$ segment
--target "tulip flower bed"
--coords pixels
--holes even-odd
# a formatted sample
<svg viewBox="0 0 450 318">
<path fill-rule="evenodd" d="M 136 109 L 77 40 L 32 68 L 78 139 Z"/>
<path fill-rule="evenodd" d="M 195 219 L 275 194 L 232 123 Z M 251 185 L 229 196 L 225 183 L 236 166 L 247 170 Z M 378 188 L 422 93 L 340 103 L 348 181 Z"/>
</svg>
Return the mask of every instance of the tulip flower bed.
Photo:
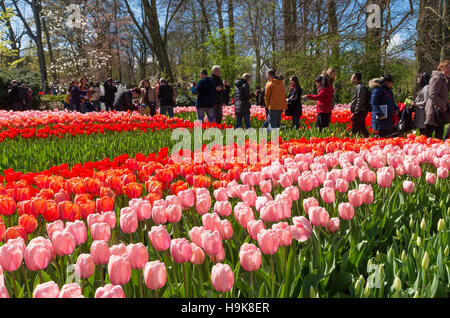
<svg viewBox="0 0 450 318">
<path fill-rule="evenodd" d="M 146 156 L 138 153 L 134 159 L 128 155 L 75 165 L 70 169 L 67 163 L 39 173 L 23 173 L 5 169 L 0 181 L 0 297 L 66 298 L 73 297 L 395 297 L 448 297 L 450 283 L 448 254 L 450 191 L 450 143 L 412 136 L 387 140 L 371 139 L 306 138 L 280 142 L 278 157 L 271 143 L 267 155 L 258 154 L 258 162 L 251 164 L 218 160 L 213 163 L 174 163 L 167 147 Z M 247 153 L 254 154 L 264 145 L 261 141 L 257 144 L 247 144 Z M 224 153 L 238 151 L 231 145 L 224 148 Z"/>
</svg>

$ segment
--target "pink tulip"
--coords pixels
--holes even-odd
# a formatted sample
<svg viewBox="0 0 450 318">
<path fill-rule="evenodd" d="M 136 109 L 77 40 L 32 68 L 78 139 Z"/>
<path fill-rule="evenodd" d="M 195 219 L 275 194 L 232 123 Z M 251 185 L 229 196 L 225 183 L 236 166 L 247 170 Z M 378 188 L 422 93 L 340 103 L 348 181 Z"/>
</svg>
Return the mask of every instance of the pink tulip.
<svg viewBox="0 0 450 318">
<path fill-rule="evenodd" d="M 299 187 L 302 192 L 309 192 L 314 188 L 313 177 L 310 173 L 306 174 L 303 173 L 298 179 L 298 183 Z"/>
<path fill-rule="evenodd" d="M 120 256 L 112 255 L 109 260 L 108 267 L 108 273 L 110 280 L 113 285 L 125 285 L 129 282 L 131 275 L 131 266 L 127 256 Z"/>
<path fill-rule="evenodd" d="M 84 298 L 83 294 L 82 296 L 82 291 L 80 285 L 76 283 L 71 283 L 73 284 L 67 284 L 62 287 L 59 294 L 58 298 Z"/>
<path fill-rule="evenodd" d="M 91 235 L 93 240 L 96 241 L 100 240 L 105 241 L 109 241 L 111 235 L 111 231 L 109 225 L 106 223 L 96 223 L 92 225 L 91 230 Z"/>
<path fill-rule="evenodd" d="M 60 293 L 59 286 L 53 281 L 49 281 L 51 282 L 41 283 L 43 284 L 38 284 L 33 292 L 33 298 L 42 298 L 46 299 L 53 298 L 58 298 Z"/>
<path fill-rule="evenodd" d="M 149 232 L 148 235 L 150 241 L 152 245 L 157 251 L 161 252 L 166 250 L 169 249 L 171 243 L 171 239 L 169 234 L 166 228 L 162 225 L 158 226 L 153 226 Z"/>
<path fill-rule="evenodd" d="M 259 182 L 259 186 L 262 193 L 270 193 L 272 190 L 272 182 L 269 180 L 263 180 Z"/>
<path fill-rule="evenodd" d="M 252 239 L 257 240 L 257 236 L 261 230 L 265 229 L 265 226 L 263 221 L 261 220 L 252 220 L 247 223 L 247 230 Z"/>
<path fill-rule="evenodd" d="M 211 208 L 211 202 L 203 198 L 201 198 L 197 200 L 196 207 L 196 212 L 201 216 L 202 216 L 209 212 L 210 206 Z M 218 203 L 220 202 L 216 202 L 216 204 Z"/>
<path fill-rule="evenodd" d="M 156 290 L 162 288 L 166 283 L 166 269 L 165 264 L 157 260 L 158 261 L 149 262 L 145 264 L 144 273 L 144 280 L 148 288 L 152 290 Z"/>
<path fill-rule="evenodd" d="M 339 230 L 340 223 L 340 219 L 336 217 L 330 219 L 327 225 L 327 230 L 332 233 L 334 233 Z"/>
<path fill-rule="evenodd" d="M 319 205 L 319 204 L 316 198 L 312 197 L 308 198 L 303 200 L 303 206 L 305 211 L 308 216 L 309 213 L 309 209 L 313 207 L 318 207 Z"/>
<path fill-rule="evenodd" d="M 449 171 L 448 169 L 443 167 L 439 167 L 437 170 L 437 174 L 438 178 L 443 179 L 447 179 L 449 175 Z"/>
<path fill-rule="evenodd" d="M 131 244 L 126 247 L 127 253 L 130 263 L 132 269 L 142 269 L 148 261 L 149 257 L 147 249 L 142 243 L 137 243 L 139 244 Z"/>
<path fill-rule="evenodd" d="M 413 192 L 414 192 L 415 185 L 414 182 L 406 180 L 403 183 L 403 190 L 404 192 L 409 194 Z"/>
<path fill-rule="evenodd" d="M 280 175 L 280 181 L 279 179 L 280 185 L 284 188 L 286 188 L 292 186 L 293 182 L 291 176 L 287 173 Z"/>
<path fill-rule="evenodd" d="M 95 298 L 126 298 L 123 290 L 121 286 L 117 285 L 115 286 L 111 284 L 107 284 L 106 286 L 97 288 L 96 292 L 95 293 Z"/>
<path fill-rule="evenodd" d="M 102 220 L 100 223 L 107 223 L 110 228 L 113 229 L 116 227 L 116 223 L 117 221 L 115 212 L 111 211 L 109 212 L 104 212 L 101 214 Z"/>
<path fill-rule="evenodd" d="M 203 231 L 204 233 L 204 228 L 202 227 L 193 227 L 189 232 L 189 236 L 192 242 L 201 247 L 203 246 L 202 237 Z"/>
<path fill-rule="evenodd" d="M 388 188 L 391 186 L 392 178 L 390 174 L 385 171 L 379 171 L 377 174 L 377 179 L 378 185 L 382 188 Z"/>
<path fill-rule="evenodd" d="M 292 236 L 295 239 L 300 242 L 304 242 L 308 240 L 310 237 L 312 233 L 312 227 L 310 223 L 305 217 L 301 216 L 302 217 L 294 217 L 293 220 L 294 225 L 291 226 L 291 230 Z"/>
<path fill-rule="evenodd" d="M 14 246 L 18 247 L 21 252 L 22 250 L 22 255 L 24 255 L 26 250 L 26 246 L 25 241 L 22 237 L 17 237 L 19 238 L 13 239 L 8 240 L 7 244 L 10 246 Z"/>
<path fill-rule="evenodd" d="M 31 271 L 39 271 L 47 268 L 52 258 L 52 252 L 49 247 L 49 246 L 44 243 L 36 243 L 36 240 L 35 243 L 31 243 L 27 246 L 24 257 L 27 268 Z"/>
<path fill-rule="evenodd" d="M 374 199 L 374 197 L 373 190 L 371 185 L 361 184 L 360 184 L 358 189 L 362 196 L 362 199 L 363 203 L 368 204 L 368 205 L 372 203 Z"/>
<path fill-rule="evenodd" d="M 257 211 L 259 212 L 268 202 L 269 201 L 267 197 L 263 196 L 259 196 L 261 197 L 257 197 L 257 199 L 255 205 Z"/>
<path fill-rule="evenodd" d="M 137 216 L 139 221 L 148 220 L 151 218 L 152 212 L 152 207 L 149 201 L 145 200 L 142 200 L 137 203 L 136 203 L 134 207 L 136 211 Z"/>
<path fill-rule="evenodd" d="M 247 203 L 250 207 L 255 206 L 256 201 L 257 197 L 256 192 L 252 191 L 247 191 L 241 194 L 243 195 L 241 196 L 242 200 L 243 201 Z"/>
<path fill-rule="evenodd" d="M 54 232 L 52 238 L 52 243 L 55 249 L 55 253 L 59 256 L 63 256 L 70 255 L 74 252 L 76 246 L 76 242 L 75 239 L 71 233 L 66 230 L 62 231 L 63 232 L 58 231 Z"/>
<path fill-rule="evenodd" d="M 8 243 L 1 246 L 0 247 L 0 266 L 5 270 L 9 272 L 13 272 L 17 270 L 21 265 L 23 260 L 23 252 L 19 246 L 17 245 L 12 245 Z"/>
<path fill-rule="evenodd" d="M 292 233 L 288 223 L 284 222 L 280 222 L 272 225 L 272 229 L 276 232 L 279 238 L 279 245 L 282 246 L 290 246 L 292 242 Z"/>
<path fill-rule="evenodd" d="M 220 250 L 218 254 L 214 256 L 210 256 L 212 262 L 216 263 L 220 263 L 224 261 L 226 256 L 225 253 L 225 251 L 222 245 L 220 246 Z"/>
<path fill-rule="evenodd" d="M 52 239 L 52 236 L 55 231 L 61 231 L 61 233 L 64 229 L 64 223 L 62 220 L 58 220 L 52 223 L 48 223 L 46 224 L 47 234 L 50 240 Z"/>
<path fill-rule="evenodd" d="M 260 216 L 261 220 L 265 222 L 277 222 L 284 218 L 284 213 L 283 206 L 282 204 L 281 206 L 279 201 L 269 201 L 262 209 L 261 207 Z"/>
<path fill-rule="evenodd" d="M 353 206 L 349 203 L 340 203 L 338 208 L 340 217 L 345 220 L 349 220 L 353 219 L 354 215 L 354 210 Z"/>
<path fill-rule="evenodd" d="M 239 254 L 240 260 L 241 265 L 245 271 L 250 272 L 256 271 L 260 268 L 262 260 L 262 257 L 261 250 L 253 244 L 245 243 L 241 246 Z"/>
<path fill-rule="evenodd" d="M 166 210 L 167 216 L 167 221 L 170 223 L 176 223 L 180 222 L 182 214 L 182 210 L 180 206 L 171 204 L 171 205 L 168 206 Z"/>
<path fill-rule="evenodd" d="M 436 174 L 429 172 L 428 171 L 425 177 L 426 182 L 429 184 L 435 184 L 436 182 Z"/>
<path fill-rule="evenodd" d="M 320 193 L 321 197 L 325 203 L 330 204 L 334 202 L 335 198 L 335 193 L 334 189 L 330 188 L 322 188 L 321 190 L 320 188 Z"/>
<path fill-rule="evenodd" d="M 189 189 L 179 192 L 178 195 L 181 200 L 183 208 L 183 209 L 187 209 L 193 207 L 195 203 L 195 195 L 192 189 L 189 188 Z"/>
<path fill-rule="evenodd" d="M 76 243 L 76 245 L 80 245 L 85 243 L 87 241 L 88 233 L 87 228 L 85 223 L 78 220 L 74 222 L 70 222 L 66 223 L 65 229 L 72 234 L 75 239 Z"/>
<path fill-rule="evenodd" d="M 92 226 L 97 223 L 103 223 L 103 216 L 100 214 L 89 214 L 87 218 L 87 224 L 89 229 L 92 230 Z M 49 237 L 50 239 L 50 236 Z"/>
<path fill-rule="evenodd" d="M 221 188 L 214 190 L 214 196 L 216 200 L 216 201 L 220 202 L 221 201 L 228 201 L 228 192 L 226 188 Z"/>
<path fill-rule="evenodd" d="M 192 251 L 192 255 L 190 261 L 193 265 L 199 265 L 203 264 L 205 259 L 205 255 L 202 249 L 194 243 L 191 243 Z"/>
<path fill-rule="evenodd" d="M 327 211 L 324 208 L 320 207 L 313 207 L 309 209 L 309 218 L 312 225 L 319 227 L 326 227 L 328 224 L 329 219 L 329 215 Z"/>
<path fill-rule="evenodd" d="M 110 252 L 110 256 L 115 255 L 115 256 L 119 256 L 128 257 L 128 252 L 127 254 L 126 245 L 123 243 L 119 243 L 121 244 L 114 245 L 110 247 L 109 252 Z"/>
<path fill-rule="evenodd" d="M 300 195 L 298 187 L 294 186 L 293 186 L 286 188 L 284 191 L 288 196 L 291 201 L 297 201 L 299 199 L 299 195 Z"/>
<path fill-rule="evenodd" d="M 220 218 L 218 214 L 214 213 L 208 213 L 202 216 L 202 223 L 205 230 L 215 231 L 219 226 L 220 224 Z"/>
<path fill-rule="evenodd" d="M 192 256 L 192 248 L 189 241 L 187 239 L 183 238 L 178 238 L 180 239 L 175 239 L 171 241 L 170 251 L 172 256 L 172 257 L 176 263 L 184 263 L 189 262 Z"/>
<path fill-rule="evenodd" d="M 376 182 L 377 178 L 376 173 L 371 170 L 368 168 L 366 167 L 359 170 L 358 175 L 359 178 L 362 182 L 372 184 Z"/>
<path fill-rule="evenodd" d="M 235 207 L 234 209 L 234 213 L 235 217 L 238 221 L 242 227 L 246 228 L 247 226 L 248 221 L 253 220 L 255 219 L 253 210 L 251 208 L 247 203 L 243 202 L 238 202 Z"/>
<path fill-rule="evenodd" d="M 228 240 L 232 238 L 234 233 L 232 224 L 227 220 L 225 219 L 226 220 L 221 220 L 220 224 L 218 227 L 218 229 L 222 238 L 222 240 Z"/>
<path fill-rule="evenodd" d="M 123 233 L 128 234 L 130 234 L 135 233 L 138 227 L 138 219 L 136 214 L 133 210 L 132 212 L 120 215 L 120 227 Z"/>
<path fill-rule="evenodd" d="M 331 180 L 325 180 L 323 186 L 324 188 L 328 188 L 335 189 L 335 181 Z"/>
<path fill-rule="evenodd" d="M 56 256 L 55 250 L 53 245 L 51 241 L 48 239 L 39 236 L 33 239 L 29 242 L 28 246 L 34 244 L 41 244 L 45 246 L 49 249 L 51 257 L 50 261 L 51 260 L 54 259 Z M 25 252 L 24 250 L 24 254 L 25 256 Z"/>
<path fill-rule="evenodd" d="M 234 283 L 234 276 L 233 272 L 231 268 L 228 264 L 224 264 L 218 263 L 218 264 L 214 265 L 212 269 L 211 276 L 212 283 L 215 290 L 223 293 L 227 292 L 233 287 Z"/>
<path fill-rule="evenodd" d="M 344 193 L 348 191 L 348 182 L 346 180 L 342 179 L 337 179 L 336 182 L 336 190 L 340 193 Z"/>
<path fill-rule="evenodd" d="M 166 197 L 165 202 L 166 202 L 165 206 L 167 206 L 171 205 L 171 204 L 180 206 L 181 208 L 182 204 L 181 200 L 178 196 L 174 195 L 170 195 Z M 199 190 L 201 189 L 196 189 Z M 209 195 L 209 192 L 208 193 Z"/>
<path fill-rule="evenodd" d="M 354 207 L 358 207 L 362 205 L 363 203 L 363 198 L 362 193 L 358 190 L 350 190 L 348 193 L 348 199 L 350 204 Z"/>
<path fill-rule="evenodd" d="M 95 270 L 95 265 L 92 256 L 89 254 L 80 254 L 78 257 L 75 267 L 75 273 L 76 277 L 83 279 L 86 279 L 92 276 Z"/>
<path fill-rule="evenodd" d="M 232 206 L 230 202 L 228 201 L 217 201 L 214 206 L 214 212 L 216 213 L 222 217 L 227 217 L 231 215 L 232 211 Z"/>
<path fill-rule="evenodd" d="M 202 239 L 202 246 L 204 249 L 206 254 L 213 256 L 217 255 L 220 251 L 222 246 L 222 240 L 219 232 L 216 230 L 212 232 L 208 230 L 207 230 L 203 232 Z"/>
<path fill-rule="evenodd" d="M 358 174 L 359 169 L 357 167 L 353 166 L 348 166 L 350 167 L 344 167 L 342 170 L 341 178 L 347 182 L 349 183 L 353 182 L 356 178 Z M 336 181 L 337 182 L 338 178 Z"/>
<path fill-rule="evenodd" d="M 97 265 L 105 265 L 109 262 L 110 252 L 107 241 L 99 240 L 98 241 L 94 241 L 91 246 L 90 250 L 93 262 Z"/>
<path fill-rule="evenodd" d="M 279 238 L 277 234 L 274 230 L 270 229 L 268 230 L 261 230 L 258 234 L 257 238 L 258 244 L 263 254 L 267 255 L 271 255 L 275 254 L 278 250 L 279 246 Z"/>
<path fill-rule="evenodd" d="M 9 298 L 8 288 L 7 290 L 6 287 L 7 286 L 2 285 L 0 285 L 0 299 L 5 299 Z"/>
<path fill-rule="evenodd" d="M 152 218 L 153 222 L 157 225 L 164 224 L 167 222 L 167 215 L 166 208 L 163 206 L 155 206 L 154 204 L 152 211 Z"/>
</svg>

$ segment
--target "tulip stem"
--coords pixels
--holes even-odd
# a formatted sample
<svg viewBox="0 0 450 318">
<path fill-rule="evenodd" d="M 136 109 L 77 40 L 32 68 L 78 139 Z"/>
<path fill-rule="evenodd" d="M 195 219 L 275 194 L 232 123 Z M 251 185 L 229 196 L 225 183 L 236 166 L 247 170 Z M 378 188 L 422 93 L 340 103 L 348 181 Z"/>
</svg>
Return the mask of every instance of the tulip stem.
<svg viewBox="0 0 450 318">
<path fill-rule="evenodd" d="M 270 256 L 271 270 L 272 279 L 271 294 L 271 298 L 274 298 L 275 281 L 274 268 L 273 255 Z"/>
<path fill-rule="evenodd" d="M 14 293 L 15 298 L 18 298 L 19 294 L 18 296 L 17 290 L 15 277 L 14 272 L 14 271 L 9 272 L 11 273 L 12 280 Z"/>
<path fill-rule="evenodd" d="M 31 296 L 32 296 L 30 292 L 29 283 L 28 281 L 25 267 L 22 267 L 22 269 L 24 276 L 25 284 L 27 289 L 28 297 L 31 298 Z"/>
<path fill-rule="evenodd" d="M 143 294 L 142 279 L 142 271 L 140 270 L 138 270 L 139 276 L 139 282 L 140 296 L 141 300 L 143 298 Z"/>
<path fill-rule="evenodd" d="M 40 284 L 43 284 L 44 283 L 44 279 L 43 279 L 41 271 L 38 271 L 39 281 L 40 279 Z"/>
<path fill-rule="evenodd" d="M 253 298 L 255 296 L 255 292 L 253 286 L 253 272 L 250 272 L 250 286 L 252 293 Z"/>
<path fill-rule="evenodd" d="M 187 280 L 186 277 L 186 263 L 183 263 L 183 268 L 184 280 L 185 294 L 185 298 L 189 297 L 188 296 Z"/>
</svg>

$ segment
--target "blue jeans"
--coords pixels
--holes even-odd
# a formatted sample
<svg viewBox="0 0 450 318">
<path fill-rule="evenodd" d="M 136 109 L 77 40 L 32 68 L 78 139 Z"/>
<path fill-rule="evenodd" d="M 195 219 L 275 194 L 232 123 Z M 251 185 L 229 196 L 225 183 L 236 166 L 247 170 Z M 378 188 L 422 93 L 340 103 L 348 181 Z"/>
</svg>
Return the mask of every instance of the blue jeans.
<svg viewBox="0 0 450 318">
<path fill-rule="evenodd" d="M 250 129 L 250 115 L 242 115 L 238 113 L 236 115 L 236 129 L 242 127 L 242 120 L 244 119 L 245 124 L 246 128 L 246 129 Z"/>
<path fill-rule="evenodd" d="M 264 122 L 262 127 L 264 128 L 268 128 L 269 124 L 269 112 L 268 108 L 265 108 L 266 118 L 265 122 Z"/>
<path fill-rule="evenodd" d="M 269 110 L 269 115 L 268 119 L 269 125 L 269 131 L 272 129 L 276 129 L 280 128 L 281 124 L 281 120 L 282 112 L 281 110 Z"/>
<path fill-rule="evenodd" d="M 214 107 L 210 107 L 212 108 L 197 108 L 197 120 L 203 122 L 205 113 L 207 114 L 208 120 L 210 123 L 214 122 Z"/>
<path fill-rule="evenodd" d="M 169 118 L 173 118 L 174 116 L 174 111 L 173 106 L 160 106 L 160 114 L 162 115 L 166 115 L 164 114 L 168 113 Z"/>
</svg>

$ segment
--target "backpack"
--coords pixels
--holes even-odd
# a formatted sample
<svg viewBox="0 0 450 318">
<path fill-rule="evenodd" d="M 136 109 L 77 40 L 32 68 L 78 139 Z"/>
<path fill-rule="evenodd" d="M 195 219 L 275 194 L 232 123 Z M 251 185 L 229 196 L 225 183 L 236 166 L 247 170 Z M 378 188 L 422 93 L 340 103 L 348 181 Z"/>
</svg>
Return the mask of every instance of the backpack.
<svg viewBox="0 0 450 318">
<path fill-rule="evenodd" d="M 371 113 L 372 111 L 371 99 L 372 93 L 372 89 L 368 89 L 365 85 L 364 87 L 366 88 L 367 92 L 367 111 Z"/>
</svg>

